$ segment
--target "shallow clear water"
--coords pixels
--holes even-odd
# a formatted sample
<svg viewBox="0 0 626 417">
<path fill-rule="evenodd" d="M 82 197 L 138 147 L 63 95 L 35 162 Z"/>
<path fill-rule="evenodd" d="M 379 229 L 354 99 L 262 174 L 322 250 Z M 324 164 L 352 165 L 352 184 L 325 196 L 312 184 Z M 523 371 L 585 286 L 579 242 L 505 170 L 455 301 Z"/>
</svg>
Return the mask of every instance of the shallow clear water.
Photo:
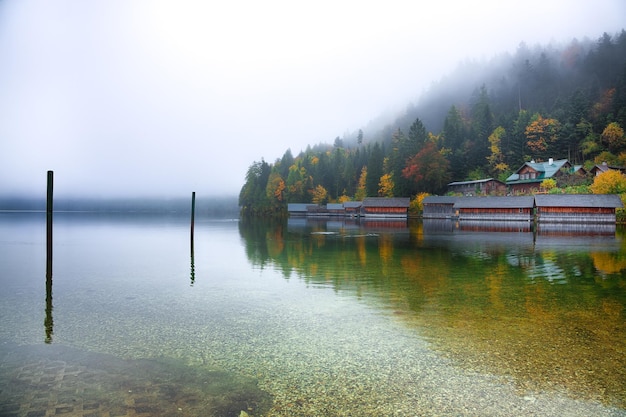
<svg viewBox="0 0 626 417">
<path fill-rule="evenodd" d="M 86 415 L 95 411 L 109 415 L 241 415 L 291 416 L 296 415 L 626 415 L 626 247 L 621 230 L 531 230 L 501 226 L 464 228 L 449 222 L 375 222 L 291 220 L 285 224 L 197 218 L 192 255 L 188 216 L 149 216 L 134 214 L 55 213 L 52 289 L 46 293 L 45 213 L 0 213 L 0 404 L 6 404 L 3 415 L 26 415 L 47 410 Z"/>
</svg>

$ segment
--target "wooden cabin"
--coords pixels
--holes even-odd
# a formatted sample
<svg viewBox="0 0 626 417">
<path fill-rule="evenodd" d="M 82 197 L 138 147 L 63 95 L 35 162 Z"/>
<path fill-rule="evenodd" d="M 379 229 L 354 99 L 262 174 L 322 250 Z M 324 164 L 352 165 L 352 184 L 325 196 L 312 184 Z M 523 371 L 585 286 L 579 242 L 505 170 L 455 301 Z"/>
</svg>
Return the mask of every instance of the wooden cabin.
<svg viewBox="0 0 626 417">
<path fill-rule="evenodd" d="M 422 201 L 422 217 L 425 219 L 439 219 L 450 218 L 455 215 L 454 204 L 460 197 L 442 196 L 427 196 Z"/>
<path fill-rule="evenodd" d="M 360 201 L 348 201 L 343 203 L 344 211 L 347 216 L 356 216 L 360 215 L 361 208 L 362 206 L 362 202 Z"/>
<path fill-rule="evenodd" d="M 458 198 L 454 205 L 455 214 L 460 221 L 467 220 L 490 221 L 532 221 L 534 214 L 534 196 L 507 196 L 505 197 L 468 197 Z"/>
<path fill-rule="evenodd" d="M 396 217 L 408 217 L 408 211 L 410 200 L 410 198 L 395 198 L 373 197 L 368 197 L 363 200 L 362 205 L 362 214 L 366 217 L 387 217 L 391 218 Z"/>
<path fill-rule="evenodd" d="M 596 165 L 590 170 L 591 173 L 594 177 L 599 175 L 610 170 L 616 170 L 622 173 L 622 174 L 626 174 L 626 167 L 608 165 L 607 162 L 603 162 L 602 164 Z"/>
<path fill-rule="evenodd" d="M 623 204 L 619 196 L 614 194 L 566 194 L 558 195 L 547 194 L 534 196 L 537 209 L 537 221 L 543 223 L 547 222 L 560 223 L 616 223 L 616 208 L 623 208 Z"/>
<path fill-rule="evenodd" d="M 466 196 L 488 195 L 501 194 L 505 194 L 507 187 L 505 183 L 493 178 L 470 181 L 462 181 L 452 182 L 448 184 L 448 192 L 462 194 Z"/>
<path fill-rule="evenodd" d="M 341 216 L 345 215 L 345 211 L 344 206 L 342 203 L 328 203 L 326 206 L 327 211 L 329 215 L 336 216 Z"/>
<path fill-rule="evenodd" d="M 289 203 L 288 206 L 288 212 L 290 216 L 307 216 L 309 212 L 310 208 L 315 208 L 318 206 L 317 205 L 309 203 Z"/>
<path fill-rule="evenodd" d="M 517 194 L 530 194 L 539 191 L 541 187 L 541 183 L 546 179 L 552 178 L 558 181 L 560 179 L 569 183 L 575 183 L 579 181 L 584 180 L 586 173 L 583 167 L 579 165 L 572 165 L 567 159 L 555 160 L 551 158 L 545 162 L 534 162 L 536 161 L 527 162 L 523 165 L 513 174 L 507 178 L 506 183 L 510 193 Z"/>
</svg>

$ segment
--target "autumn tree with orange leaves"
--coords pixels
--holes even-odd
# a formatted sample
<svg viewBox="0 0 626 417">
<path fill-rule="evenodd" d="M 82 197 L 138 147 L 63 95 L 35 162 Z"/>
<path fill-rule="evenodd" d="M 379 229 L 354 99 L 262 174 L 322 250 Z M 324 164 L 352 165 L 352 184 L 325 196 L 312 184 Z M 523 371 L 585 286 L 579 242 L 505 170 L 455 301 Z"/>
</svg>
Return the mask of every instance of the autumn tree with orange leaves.
<svg viewBox="0 0 626 417">
<path fill-rule="evenodd" d="M 544 155 L 549 149 L 550 145 L 557 141 L 561 126 L 558 120 L 551 118 L 543 118 L 540 114 L 536 114 L 525 130 L 525 134 L 527 139 L 527 145 L 530 150 L 539 156 L 548 156 Z"/>
</svg>

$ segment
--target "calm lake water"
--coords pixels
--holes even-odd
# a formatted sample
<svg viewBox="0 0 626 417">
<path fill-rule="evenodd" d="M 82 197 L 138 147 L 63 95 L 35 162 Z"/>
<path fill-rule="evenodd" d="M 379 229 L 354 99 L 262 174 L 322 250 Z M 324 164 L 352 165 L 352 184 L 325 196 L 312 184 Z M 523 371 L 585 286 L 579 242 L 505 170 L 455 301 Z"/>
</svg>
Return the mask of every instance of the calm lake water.
<svg viewBox="0 0 626 417">
<path fill-rule="evenodd" d="M 248 416 L 524 416 L 626 416 L 626 232 L 620 228 L 563 230 L 547 228 L 532 232 L 527 224 L 460 226 L 448 221 L 410 222 L 294 219 L 281 223 L 196 218 L 193 252 L 190 243 L 189 216 L 125 214 L 55 213 L 52 280 L 46 280 L 45 213 L 1 213 L 0 219 L 0 416 L 100 415 L 107 416 Z"/>
</svg>

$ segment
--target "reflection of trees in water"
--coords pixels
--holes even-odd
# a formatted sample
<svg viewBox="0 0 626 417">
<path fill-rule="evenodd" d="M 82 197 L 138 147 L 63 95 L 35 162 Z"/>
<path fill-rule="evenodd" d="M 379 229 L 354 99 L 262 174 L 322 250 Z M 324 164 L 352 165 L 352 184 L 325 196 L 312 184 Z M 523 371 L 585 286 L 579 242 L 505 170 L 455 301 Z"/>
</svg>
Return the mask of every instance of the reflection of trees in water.
<svg viewBox="0 0 626 417">
<path fill-rule="evenodd" d="M 522 388 L 536 390 L 564 388 L 586 397 L 626 406 L 626 377 L 621 370 L 626 369 L 626 358 L 620 352 L 626 351 L 626 281 L 622 274 L 626 267 L 626 251 L 619 236 L 565 235 L 533 236 L 533 233 L 463 231 L 438 228 L 434 232 L 418 223 L 395 231 L 333 224 L 330 229 L 321 223 L 308 225 L 304 222 L 296 226 L 257 224 L 250 229 L 243 223 L 241 227 L 250 261 L 256 265 L 272 264 L 289 276 L 294 273 L 306 282 L 365 297 L 397 313 L 397 317 L 418 328 L 436 347 L 459 363 L 488 372 L 513 376 Z"/>
<path fill-rule="evenodd" d="M 591 252 L 590 255 L 593 260 L 593 263 L 596 269 L 603 274 L 618 274 L 625 270 L 626 270 L 626 254 L 620 254 L 601 252 Z"/>
</svg>

